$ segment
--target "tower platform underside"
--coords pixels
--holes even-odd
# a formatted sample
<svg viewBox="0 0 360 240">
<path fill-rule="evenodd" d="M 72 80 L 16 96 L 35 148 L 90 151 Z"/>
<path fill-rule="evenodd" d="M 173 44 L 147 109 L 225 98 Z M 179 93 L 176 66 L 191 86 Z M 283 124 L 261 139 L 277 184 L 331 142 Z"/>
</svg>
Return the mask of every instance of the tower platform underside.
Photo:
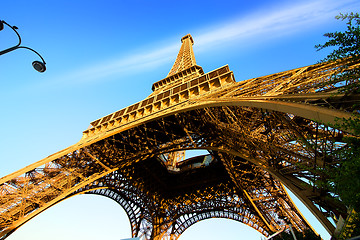
<svg viewBox="0 0 360 240">
<path fill-rule="evenodd" d="M 92 122 L 78 143 L 0 179 L 0 239 L 4 239 L 22 225 L 43 211 L 63 200 L 79 194 L 98 194 L 111 198 L 120 204 L 129 216 L 133 236 L 145 239 L 177 239 L 187 228 L 204 219 L 213 218 L 228 218 L 244 223 L 266 236 L 286 228 L 290 225 L 300 232 L 311 227 L 289 197 L 285 187 L 294 193 L 309 209 L 331 234 L 336 227 L 329 221 L 329 216 L 347 216 L 346 207 L 326 189 L 314 186 L 313 182 L 327 177 L 317 169 L 336 168 L 341 160 L 330 153 L 343 146 L 342 138 L 354 134 L 341 127 L 332 127 L 342 119 L 349 119 L 360 101 L 360 95 L 348 95 L 340 93 L 336 85 L 328 84 L 329 79 L 346 65 L 347 69 L 359 67 L 359 63 L 352 63 L 349 59 L 312 65 L 248 80 L 236 82 L 228 65 L 206 73 L 196 63 L 192 48 L 193 40 L 189 34 L 182 38 L 182 45 L 176 60 L 167 77 L 153 84 L 153 93 L 143 100 Z M 206 154 L 185 159 L 184 152 L 193 149 L 206 150 Z"/>
</svg>

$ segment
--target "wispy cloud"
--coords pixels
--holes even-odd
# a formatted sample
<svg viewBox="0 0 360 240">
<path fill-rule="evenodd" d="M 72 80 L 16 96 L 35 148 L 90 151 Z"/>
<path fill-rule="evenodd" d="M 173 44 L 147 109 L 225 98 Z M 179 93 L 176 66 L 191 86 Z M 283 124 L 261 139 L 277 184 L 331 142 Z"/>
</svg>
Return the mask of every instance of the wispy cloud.
<svg viewBox="0 0 360 240">
<path fill-rule="evenodd" d="M 160 65 L 165 62 L 171 61 L 174 58 L 173 53 L 179 48 L 178 44 L 175 44 L 151 51 L 124 57 L 117 59 L 108 60 L 101 63 L 90 66 L 80 70 L 68 76 L 74 79 L 78 79 L 76 83 L 89 82 L 116 74 L 124 73 L 128 73 L 136 71 L 145 70 Z"/>
<path fill-rule="evenodd" d="M 260 10 L 256 13 L 235 20 L 229 23 L 225 24 L 221 27 L 213 28 L 218 30 L 209 31 L 200 35 L 196 39 L 197 43 L 201 48 L 205 50 L 215 43 L 230 43 L 241 40 L 258 39 L 261 35 L 261 40 L 265 41 L 268 39 L 304 31 L 311 27 L 319 25 L 334 18 L 341 11 L 350 11 L 356 4 L 358 8 L 360 5 L 357 1 L 353 0 L 333 1 L 335 0 L 318 0 L 316 1 L 304 2 L 293 5 L 284 6 L 275 8 L 271 10 L 267 9 Z"/>
<path fill-rule="evenodd" d="M 248 41 L 252 39 L 260 39 L 265 42 L 269 38 L 274 38 L 293 33 L 300 32 L 334 18 L 340 11 L 351 11 L 351 9 L 358 9 L 360 5 L 356 0 L 318 0 L 316 1 L 309 1 L 295 4 L 295 5 L 278 7 L 271 10 L 267 9 L 260 10 L 256 13 L 237 19 L 231 19 L 231 21 L 222 23 L 217 26 L 212 26 L 205 30 L 199 31 L 199 34 L 194 33 L 196 36 L 197 51 L 205 51 L 217 44 L 224 43 L 228 46 L 243 41 Z M 87 83 L 100 80 L 110 76 L 121 75 L 127 74 L 135 70 L 142 71 L 159 66 L 167 62 L 174 60 L 174 56 L 179 48 L 179 43 L 177 42 L 170 45 L 150 51 L 144 53 L 132 55 L 106 61 L 57 77 L 51 81 L 53 85 L 64 84 L 76 84 Z"/>
</svg>

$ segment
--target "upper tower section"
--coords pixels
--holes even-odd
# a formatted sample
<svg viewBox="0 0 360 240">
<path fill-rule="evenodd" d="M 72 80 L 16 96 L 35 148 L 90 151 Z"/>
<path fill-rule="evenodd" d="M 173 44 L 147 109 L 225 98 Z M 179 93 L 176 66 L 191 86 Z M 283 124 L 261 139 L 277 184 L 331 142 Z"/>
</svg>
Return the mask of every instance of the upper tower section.
<svg viewBox="0 0 360 240">
<path fill-rule="evenodd" d="M 181 38 L 182 45 L 175 61 L 175 62 L 167 76 L 168 77 L 184 70 L 191 67 L 196 65 L 196 62 L 192 46 L 194 43 L 192 36 L 188 34 Z"/>
<path fill-rule="evenodd" d="M 166 78 L 154 83 L 151 90 L 158 92 L 167 89 L 176 85 L 181 84 L 197 77 L 204 74 L 203 70 L 200 66 L 196 65 L 196 62 L 192 46 L 194 43 L 192 36 L 188 34 L 181 38 L 182 44 L 174 64 Z"/>
</svg>

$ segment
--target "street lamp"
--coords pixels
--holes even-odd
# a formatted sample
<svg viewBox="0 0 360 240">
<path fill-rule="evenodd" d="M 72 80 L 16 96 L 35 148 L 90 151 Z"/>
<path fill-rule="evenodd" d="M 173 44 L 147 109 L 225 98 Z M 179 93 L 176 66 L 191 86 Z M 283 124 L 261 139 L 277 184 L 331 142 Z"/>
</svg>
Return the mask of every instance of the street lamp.
<svg viewBox="0 0 360 240">
<path fill-rule="evenodd" d="M 20 48 L 24 48 L 29 50 L 35 53 L 40 57 L 42 61 L 34 61 L 32 64 L 33 68 L 39 72 L 45 72 L 46 68 L 45 63 L 46 65 L 45 61 L 39 53 L 33 49 L 28 47 L 22 46 L 20 46 L 21 42 L 21 38 L 19 34 L 16 30 L 17 29 L 19 29 L 15 26 L 12 26 L 2 20 L 0 20 L 0 31 L 4 29 L 4 24 L 8 26 L 17 34 L 18 38 L 19 41 L 17 45 L 14 46 L 9 48 L 2 51 L 0 51 L 0 55 L 2 55 L 12 51 Z"/>
</svg>

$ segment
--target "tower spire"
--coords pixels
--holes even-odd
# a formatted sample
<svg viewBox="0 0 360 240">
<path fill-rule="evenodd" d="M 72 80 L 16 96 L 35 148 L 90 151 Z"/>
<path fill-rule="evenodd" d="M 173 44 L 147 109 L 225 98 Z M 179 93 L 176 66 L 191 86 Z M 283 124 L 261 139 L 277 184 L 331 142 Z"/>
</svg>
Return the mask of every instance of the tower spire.
<svg viewBox="0 0 360 240">
<path fill-rule="evenodd" d="M 168 77 L 196 65 L 196 62 L 192 46 L 194 43 L 192 36 L 188 34 L 181 38 L 182 45 L 175 61 L 175 62 L 167 76 Z"/>
<path fill-rule="evenodd" d="M 181 38 L 182 44 L 174 64 L 171 69 L 166 78 L 154 83 L 152 87 L 152 90 L 157 92 L 166 90 L 170 87 L 174 87 L 174 85 L 178 85 L 191 80 L 204 74 L 203 70 L 200 66 L 196 65 L 196 62 L 192 46 L 194 42 L 192 36 L 188 34 Z"/>
</svg>

